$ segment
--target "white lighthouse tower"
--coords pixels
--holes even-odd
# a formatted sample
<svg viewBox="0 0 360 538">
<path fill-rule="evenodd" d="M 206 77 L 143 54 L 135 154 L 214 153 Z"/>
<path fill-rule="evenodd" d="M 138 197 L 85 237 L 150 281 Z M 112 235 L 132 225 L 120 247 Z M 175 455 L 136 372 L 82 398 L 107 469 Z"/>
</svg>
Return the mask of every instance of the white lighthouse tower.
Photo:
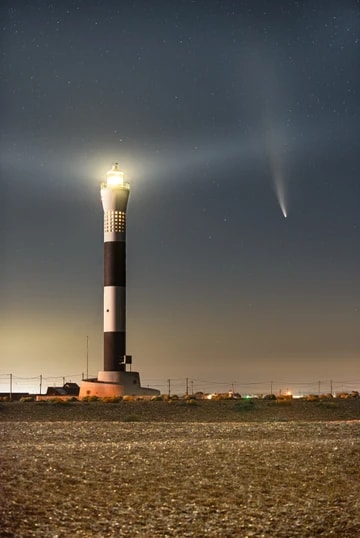
<svg viewBox="0 0 360 538">
<path fill-rule="evenodd" d="M 130 189 L 129 184 L 124 181 L 124 174 L 119 169 L 118 162 L 107 172 L 106 181 L 101 186 L 101 197 L 104 213 L 104 361 L 103 359 L 104 369 L 98 372 L 98 378 L 83 380 L 80 387 L 80 398 L 92 395 L 100 397 L 107 396 L 138 395 L 159 395 L 159 390 L 141 387 L 139 373 L 131 371 L 132 356 L 126 352 L 126 212 Z"/>
</svg>

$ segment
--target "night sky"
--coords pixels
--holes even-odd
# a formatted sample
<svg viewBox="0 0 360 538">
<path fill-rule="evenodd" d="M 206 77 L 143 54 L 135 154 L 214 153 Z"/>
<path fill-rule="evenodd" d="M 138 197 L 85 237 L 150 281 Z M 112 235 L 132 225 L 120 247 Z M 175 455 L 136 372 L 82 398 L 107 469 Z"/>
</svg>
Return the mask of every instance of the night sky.
<svg viewBox="0 0 360 538">
<path fill-rule="evenodd" d="M 57 2 L 10 0 L 1 3 L 1 215 L 0 390 L 7 390 L 9 372 L 15 375 L 14 391 L 24 390 L 28 378 L 44 375 L 44 384 L 62 384 L 61 375 L 76 382 L 86 370 L 86 337 L 89 336 L 89 375 L 102 369 L 103 215 L 98 187 L 114 161 L 118 161 L 131 186 L 127 234 L 127 308 L 128 350 L 145 386 L 165 387 L 168 377 L 183 387 L 185 377 L 194 380 L 194 389 L 226 389 L 254 382 L 254 391 L 274 379 L 274 388 L 313 388 L 308 383 L 335 381 L 360 386 L 360 93 L 360 4 L 359 0 L 265 1 L 87 1 Z"/>
</svg>

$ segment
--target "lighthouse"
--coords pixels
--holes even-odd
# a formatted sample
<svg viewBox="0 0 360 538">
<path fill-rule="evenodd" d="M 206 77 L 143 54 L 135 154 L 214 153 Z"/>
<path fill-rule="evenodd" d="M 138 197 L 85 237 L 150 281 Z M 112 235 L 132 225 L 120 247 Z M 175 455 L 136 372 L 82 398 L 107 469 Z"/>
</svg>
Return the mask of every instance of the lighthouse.
<svg viewBox="0 0 360 538">
<path fill-rule="evenodd" d="M 100 192 L 104 215 L 104 288 L 103 311 L 104 344 L 103 353 L 103 370 L 98 372 L 98 378 L 83 380 L 80 386 L 80 398 L 91 395 L 101 397 L 107 396 L 138 395 L 159 395 L 159 390 L 141 387 L 139 373 L 131 371 L 132 356 L 127 354 L 126 341 L 126 217 L 127 207 L 130 191 L 130 184 L 124 181 L 124 174 L 119 168 L 118 162 L 106 173 L 106 181 L 101 184 Z"/>
<path fill-rule="evenodd" d="M 107 181 L 101 185 L 101 199 L 104 212 L 104 371 L 125 371 L 127 364 L 132 360 L 126 356 L 126 212 L 130 189 L 129 183 L 124 182 L 123 174 L 119 169 L 118 162 L 107 173 Z"/>
</svg>

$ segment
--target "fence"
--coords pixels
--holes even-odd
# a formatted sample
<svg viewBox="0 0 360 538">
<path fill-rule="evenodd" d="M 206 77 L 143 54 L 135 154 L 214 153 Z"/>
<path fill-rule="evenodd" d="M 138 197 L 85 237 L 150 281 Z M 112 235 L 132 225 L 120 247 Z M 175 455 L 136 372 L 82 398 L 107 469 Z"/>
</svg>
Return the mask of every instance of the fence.
<svg viewBox="0 0 360 538">
<path fill-rule="evenodd" d="M 224 393 L 229 392 L 238 393 L 242 396 L 257 396 L 267 394 L 281 394 L 290 393 L 296 396 L 304 396 L 309 394 L 338 393 L 343 392 L 360 391 L 360 380 L 318 380 L 302 381 L 281 379 L 256 381 L 216 381 L 187 377 L 185 378 L 158 378 L 142 380 L 142 386 L 156 388 L 163 394 L 177 395 L 192 394 L 197 392 L 208 393 Z M 46 394 L 47 387 L 62 386 L 67 382 L 74 382 L 79 384 L 84 377 L 84 373 L 69 374 L 62 376 L 45 376 L 41 374 L 33 377 L 25 377 L 4 373 L 0 375 L 0 393 L 6 393 L 27 392 L 33 394 Z"/>
</svg>

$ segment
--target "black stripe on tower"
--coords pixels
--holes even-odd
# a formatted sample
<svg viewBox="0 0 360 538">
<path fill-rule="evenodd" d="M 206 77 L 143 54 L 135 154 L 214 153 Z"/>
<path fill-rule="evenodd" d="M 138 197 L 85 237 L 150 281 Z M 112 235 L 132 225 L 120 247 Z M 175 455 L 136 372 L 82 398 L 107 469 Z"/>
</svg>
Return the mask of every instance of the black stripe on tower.
<svg viewBox="0 0 360 538">
<path fill-rule="evenodd" d="M 125 287 L 126 283 L 126 246 L 124 241 L 104 242 L 104 286 L 120 286 Z"/>
<path fill-rule="evenodd" d="M 104 332 L 104 371 L 121 371 L 125 370 L 125 366 L 123 362 L 126 353 L 126 349 L 125 332 Z"/>
</svg>

